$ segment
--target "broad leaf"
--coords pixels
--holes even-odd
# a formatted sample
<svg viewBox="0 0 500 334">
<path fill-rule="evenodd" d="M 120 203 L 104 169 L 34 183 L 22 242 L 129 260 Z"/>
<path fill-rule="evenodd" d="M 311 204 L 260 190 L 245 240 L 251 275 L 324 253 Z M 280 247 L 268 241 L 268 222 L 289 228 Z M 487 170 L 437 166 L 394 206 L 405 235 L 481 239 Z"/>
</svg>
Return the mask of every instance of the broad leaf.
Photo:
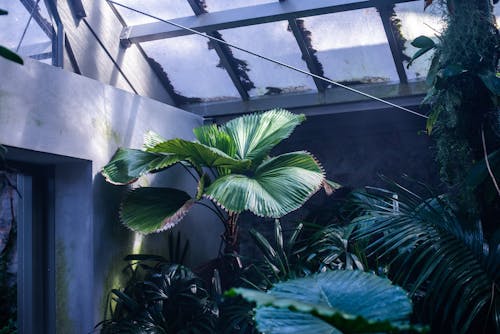
<svg viewBox="0 0 500 334">
<path fill-rule="evenodd" d="M 297 209 L 320 188 L 325 180 L 322 169 L 313 156 L 306 152 L 294 152 L 281 155 L 267 160 L 258 167 L 253 175 L 232 174 L 221 177 L 214 181 L 205 191 L 205 196 L 209 198 L 227 210 L 234 212 L 240 212 L 248 210 L 259 216 L 278 218 Z"/>
<path fill-rule="evenodd" d="M 156 146 L 156 145 L 166 141 L 166 139 L 155 132 L 150 130 L 144 136 L 144 142 L 143 146 L 144 150 L 147 150 Z"/>
<path fill-rule="evenodd" d="M 0 56 L 7 59 L 19 64 L 23 65 L 24 63 L 23 59 L 18 55 L 12 51 L 0 45 Z"/>
<path fill-rule="evenodd" d="M 196 166 L 202 166 L 220 168 L 225 168 L 233 170 L 243 170 L 248 168 L 251 163 L 249 160 L 238 160 L 231 157 L 217 148 L 213 148 L 197 142 L 193 142 L 181 139 L 171 139 L 158 144 L 151 148 L 147 149 L 148 152 L 152 152 L 169 154 L 173 154 L 179 157 L 180 159 L 189 161 Z"/>
<path fill-rule="evenodd" d="M 185 192 L 177 189 L 169 188 L 154 188 L 147 187 L 143 188 L 138 188 L 130 192 L 123 202 L 120 214 L 121 221 L 131 230 L 145 234 L 164 231 L 173 227 L 185 216 L 190 208 L 194 204 L 194 200 Z"/>
<path fill-rule="evenodd" d="M 212 125 L 207 125 L 196 128 L 193 131 L 197 139 L 201 144 L 218 149 L 233 158 L 237 157 L 236 156 L 236 144 L 228 133 L 222 130 L 215 124 L 210 124 Z"/>
<path fill-rule="evenodd" d="M 268 155 L 272 148 L 284 139 L 288 138 L 295 128 L 298 125 L 305 120 L 304 114 L 297 115 L 282 109 L 275 109 L 262 113 L 258 113 L 241 116 L 228 122 L 220 128 L 229 134 L 236 145 L 238 158 L 243 159 L 259 160 Z"/>
<path fill-rule="evenodd" d="M 160 170 L 171 166 L 176 163 L 180 162 L 179 156 L 153 153 L 135 149 L 129 149 L 119 148 L 109 163 L 103 168 L 102 173 L 108 182 L 119 185 L 129 184 L 137 180 L 141 176 L 150 172 Z"/>
<path fill-rule="evenodd" d="M 435 42 L 430 38 L 422 35 L 423 36 L 419 36 L 412 41 L 411 44 L 413 46 L 417 48 L 423 49 L 424 48 L 431 48 L 435 46 Z"/>
<path fill-rule="evenodd" d="M 262 332 L 273 334 L 315 333 L 319 334 L 342 333 L 367 333 L 394 332 L 419 328 L 409 325 L 409 317 L 412 310 L 411 303 L 405 291 L 398 287 L 391 284 L 390 280 L 360 271 L 350 271 L 336 270 L 276 284 L 268 293 L 245 289 L 233 289 L 229 295 L 239 294 L 249 301 L 255 302 L 258 306 L 255 317 L 259 328 Z"/>
</svg>

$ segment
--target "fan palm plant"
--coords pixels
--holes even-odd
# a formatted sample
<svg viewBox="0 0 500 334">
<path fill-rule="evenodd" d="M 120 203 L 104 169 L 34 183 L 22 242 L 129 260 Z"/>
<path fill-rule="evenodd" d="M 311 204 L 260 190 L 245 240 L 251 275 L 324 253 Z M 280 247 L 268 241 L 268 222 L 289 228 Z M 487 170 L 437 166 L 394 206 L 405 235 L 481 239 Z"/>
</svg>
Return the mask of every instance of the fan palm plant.
<svg viewBox="0 0 500 334">
<path fill-rule="evenodd" d="M 275 109 L 267 112 L 242 116 L 232 120 L 221 126 L 213 125 L 202 126 L 194 129 L 197 142 L 180 139 L 165 140 L 155 133 L 147 133 L 143 150 L 120 148 L 101 172 L 110 183 L 121 185 L 129 184 L 138 180 L 143 175 L 164 170 L 176 164 L 184 166 L 197 181 L 197 188 L 191 195 L 180 189 L 147 187 L 137 188 L 129 192 L 122 204 L 120 215 L 122 222 L 132 230 L 146 234 L 166 230 L 177 224 L 187 213 L 194 203 L 209 206 L 203 201 L 207 199 L 211 202 L 211 208 L 224 223 L 225 231 L 223 238 L 225 245 L 225 253 L 233 254 L 238 252 L 238 216 L 243 211 L 248 210 L 258 216 L 278 218 L 302 206 L 305 201 L 322 187 L 330 191 L 337 184 L 327 182 L 322 167 L 310 153 L 303 151 L 287 153 L 272 157 L 268 156 L 272 149 L 283 140 L 290 136 L 294 129 L 305 119 L 304 115 L 297 115 L 281 109 Z"/>
<path fill-rule="evenodd" d="M 500 261 L 500 232 L 498 228 L 489 240 L 484 236 L 480 222 L 465 222 L 461 220 L 456 207 L 444 196 L 433 197 L 426 199 L 398 185 L 395 191 L 362 191 L 354 194 L 355 201 L 362 210 L 362 215 L 353 221 L 359 228 L 358 238 L 367 238 L 371 240 L 367 249 L 370 255 L 375 255 L 390 266 L 390 271 L 396 282 L 409 289 L 411 295 L 423 297 L 422 309 L 429 311 L 427 315 L 433 329 L 437 333 L 449 332 L 458 333 L 500 332 L 500 302 L 499 295 Z"/>
</svg>

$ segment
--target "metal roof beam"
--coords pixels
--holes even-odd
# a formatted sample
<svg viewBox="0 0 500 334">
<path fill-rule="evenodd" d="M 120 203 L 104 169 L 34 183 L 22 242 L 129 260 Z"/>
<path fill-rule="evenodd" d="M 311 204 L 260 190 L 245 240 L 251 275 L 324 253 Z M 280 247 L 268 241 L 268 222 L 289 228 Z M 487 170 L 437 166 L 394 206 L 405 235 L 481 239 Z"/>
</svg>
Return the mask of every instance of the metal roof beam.
<svg viewBox="0 0 500 334">
<path fill-rule="evenodd" d="M 353 106 L 360 103 L 364 105 L 370 105 L 372 109 L 378 106 L 381 108 L 388 108 L 386 105 L 360 96 L 351 92 L 336 87 L 327 89 L 322 93 L 295 93 L 256 97 L 246 101 L 213 102 L 184 105 L 179 107 L 183 109 L 197 114 L 206 118 L 245 114 L 251 112 L 266 110 L 274 108 L 277 106 L 288 109 L 307 108 L 323 106 L 326 114 L 330 109 L 332 114 L 337 105 L 346 105 Z M 419 105 L 424 96 L 427 91 L 427 87 L 424 81 L 416 81 L 406 85 L 396 84 L 365 84 L 352 87 L 381 98 L 391 100 L 400 105 L 406 106 L 399 100 L 409 98 L 416 101 L 414 105 Z M 351 111 L 355 111 L 357 107 L 347 108 Z"/>
<path fill-rule="evenodd" d="M 311 73 L 321 76 L 323 76 L 323 73 L 313 58 L 314 56 L 308 46 L 306 41 L 306 37 L 301 30 L 298 24 L 296 19 L 291 19 L 288 21 L 291 31 L 292 31 L 302 53 L 302 57 L 306 63 L 308 68 Z M 315 77 L 312 77 L 319 92 L 323 92 L 327 86 L 325 82 Z"/>
<path fill-rule="evenodd" d="M 248 92 L 243 85 L 237 72 L 237 70 L 234 65 L 235 60 L 233 56 L 226 51 L 218 42 L 212 41 L 211 42 L 220 60 L 222 65 L 227 72 L 233 84 L 237 90 L 240 96 L 244 101 L 249 100 L 249 96 Z M 199 16 L 207 12 L 201 7 L 197 1 L 193 0 L 188 0 L 189 4 L 196 16 Z M 213 37 L 218 38 L 221 36 L 216 36 L 216 33 L 212 32 L 208 32 L 208 36 L 209 35 Z"/>
<path fill-rule="evenodd" d="M 400 46 L 398 42 L 397 32 L 391 20 L 391 16 L 395 14 L 393 5 L 382 5 L 376 7 L 380 15 L 391 52 L 396 68 L 399 78 L 400 82 L 404 84 L 408 83 L 407 75 L 404 68 L 403 59 L 403 51 Z"/>
<path fill-rule="evenodd" d="M 245 26 L 298 18 L 352 10 L 370 7 L 374 7 L 382 2 L 389 4 L 416 1 L 418 0 L 384 0 L 380 1 L 362 0 L 288 0 L 282 1 L 209 13 L 198 16 L 192 16 L 174 19 L 172 21 L 180 25 L 202 32 L 209 32 Z M 124 28 L 121 38 L 122 44 L 126 46 L 130 44 L 193 34 L 193 33 L 184 29 L 162 22 L 155 22 L 146 24 L 132 26 Z"/>
</svg>

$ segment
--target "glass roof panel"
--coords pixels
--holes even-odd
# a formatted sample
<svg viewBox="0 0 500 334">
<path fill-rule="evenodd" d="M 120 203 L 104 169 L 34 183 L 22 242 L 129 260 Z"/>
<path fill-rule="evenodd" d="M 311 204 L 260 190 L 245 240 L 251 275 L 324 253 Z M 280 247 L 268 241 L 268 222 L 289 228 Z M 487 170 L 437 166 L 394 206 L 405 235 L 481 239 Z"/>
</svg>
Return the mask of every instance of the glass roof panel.
<svg viewBox="0 0 500 334">
<path fill-rule="evenodd" d="M 221 31 L 223 38 L 230 43 L 248 50 L 283 62 L 307 71 L 306 63 L 301 59 L 300 50 L 292 33 L 287 31 L 288 21 L 275 22 L 244 27 L 225 30 Z M 250 70 L 248 74 L 255 87 L 249 93 L 250 96 L 270 95 L 274 94 L 315 90 L 316 88 L 311 77 L 305 75 L 238 50 L 232 49 L 234 56 L 239 59 L 243 60 L 247 63 Z"/>
<path fill-rule="evenodd" d="M 209 50 L 207 44 L 207 39 L 196 35 L 191 35 L 142 43 L 141 45 L 148 56 L 152 58 L 159 63 L 167 74 L 175 90 L 180 94 L 187 97 L 199 98 L 206 102 L 240 98 L 238 93 L 225 69 L 218 67 L 219 58 L 214 50 Z"/>
<path fill-rule="evenodd" d="M 166 20 L 180 17 L 193 16 L 193 11 L 186 0 L 164 0 L 160 1 L 156 0 L 117 0 L 116 2 L 158 17 Z M 144 15 L 118 5 L 114 5 L 124 20 L 127 26 L 149 23 L 159 22 L 155 19 Z"/>
<path fill-rule="evenodd" d="M 406 40 L 405 45 L 405 54 L 412 57 L 418 49 L 409 44 L 417 37 L 423 35 L 431 38 L 437 42 L 436 35 L 444 29 L 444 24 L 439 13 L 436 12 L 435 6 L 430 6 L 424 12 L 422 3 L 418 2 L 408 2 L 395 5 L 396 16 L 401 20 L 401 33 Z M 407 69 L 405 64 L 405 68 L 407 73 L 408 79 L 424 78 L 427 74 L 433 52 L 431 51 L 414 61 L 411 66 Z"/>
<path fill-rule="evenodd" d="M 231 9 L 250 6 L 268 3 L 277 2 L 277 0 L 230 0 L 232 1 L 224 0 L 205 0 L 206 5 L 209 12 L 226 10 Z"/>
<path fill-rule="evenodd" d="M 368 83 L 397 81 L 399 80 L 381 20 L 379 15 L 374 8 L 363 9 L 304 18 L 305 26 L 311 33 L 312 45 L 317 51 L 316 55 L 323 66 L 325 75 L 334 81 Z"/>
<path fill-rule="evenodd" d="M 0 0 L 0 8 L 9 11 L 8 15 L 4 16 L 0 16 L 0 29 L 3 33 L 0 36 L 0 45 L 3 45 L 15 51 L 19 45 L 18 53 L 23 56 L 30 56 L 37 59 L 51 59 L 52 44 L 51 40 L 38 24 L 34 18 L 32 18 L 23 38 L 23 34 L 24 30 L 30 18 L 30 14 L 20 1 L 4 0 Z M 41 19 L 46 21 L 47 25 L 50 25 L 50 18 L 46 9 L 44 1 L 40 1 L 39 6 L 35 8 L 34 14 L 39 15 Z"/>
</svg>

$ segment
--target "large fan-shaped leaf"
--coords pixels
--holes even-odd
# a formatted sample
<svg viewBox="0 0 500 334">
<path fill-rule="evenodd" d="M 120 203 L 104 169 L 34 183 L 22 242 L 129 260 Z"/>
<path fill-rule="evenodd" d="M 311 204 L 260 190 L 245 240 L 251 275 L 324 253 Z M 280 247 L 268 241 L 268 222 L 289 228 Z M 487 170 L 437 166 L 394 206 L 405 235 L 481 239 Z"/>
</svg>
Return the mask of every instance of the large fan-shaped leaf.
<svg viewBox="0 0 500 334">
<path fill-rule="evenodd" d="M 275 157 L 266 161 L 257 168 L 254 175 L 233 174 L 221 177 L 214 181 L 205 191 L 205 195 L 216 202 L 227 210 L 237 212 L 248 210 L 259 216 L 273 217 L 277 218 L 297 209 L 313 194 L 320 188 L 324 180 L 322 168 L 308 152 L 292 152 Z"/>
<path fill-rule="evenodd" d="M 169 154 L 173 154 L 179 157 L 180 159 L 189 161 L 196 166 L 219 167 L 234 170 L 243 170 L 249 167 L 251 163 L 249 160 L 238 160 L 231 157 L 217 148 L 210 147 L 197 142 L 193 142 L 181 139 L 173 139 L 165 141 L 147 149 L 148 152 L 164 153 Z"/>
<path fill-rule="evenodd" d="M 103 168 L 102 173 L 109 183 L 121 185 L 132 183 L 141 176 L 149 172 L 161 170 L 181 161 L 178 156 L 147 152 L 140 150 L 119 148 L 109 163 Z"/>
<path fill-rule="evenodd" d="M 264 113 L 245 115 L 232 120 L 221 127 L 222 131 L 226 132 L 231 136 L 237 147 L 237 154 L 240 159 L 245 159 L 258 160 L 268 155 L 272 148 L 284 139 L 288 138 L 298 124 L 305 120 L 304 114 L 297 115 L 282 109 L 274 109 Z"/>
<path fill-rule="evenodd" d="M 411 303 L 405 291 L 398 287 L 391 284 L 390 280 L 360 271 L 346 271 L 338 270 L 318 274 L 303 278 L 288 281 L 276 284 L 268 293 L 245 289 L 234 289 L 232 293 L 241 295 L 246 299 L 257 303 L 259 307 L 256 312 L 256 321 L 260 330 L 266 333 L 274 334 L 315 333 L 319 334 L 342 333 L 357 333 L 392 332 L 419 328 L 410 326 L 409 319 L 412 310 Z"/>
<path fill-rule="evenodd" d="M 195 202 L 188 194 L 181 190 L 170 188 L 158 188 L 146 187 L 144 188 L 138 188 L 130 192 L 123 202 L 120 214 L 120 218 L 125 225 L 134 231 L 146 234 L 150 233 L 163 231 L 173 227 L 185 216 L 190 208 Z"/>
<path fill-rule="evenodd" d="M 237 150 L 236 145 L 231 136 L 226 132 L 222 130 L 215 124 L 211 124 L 195 128 L 193 131 L 196 137 L 200 143 L 206 145 L 210 147 L 216 148 L 225 153 L 231 157 L 235 158 Z"/>
</svg>

